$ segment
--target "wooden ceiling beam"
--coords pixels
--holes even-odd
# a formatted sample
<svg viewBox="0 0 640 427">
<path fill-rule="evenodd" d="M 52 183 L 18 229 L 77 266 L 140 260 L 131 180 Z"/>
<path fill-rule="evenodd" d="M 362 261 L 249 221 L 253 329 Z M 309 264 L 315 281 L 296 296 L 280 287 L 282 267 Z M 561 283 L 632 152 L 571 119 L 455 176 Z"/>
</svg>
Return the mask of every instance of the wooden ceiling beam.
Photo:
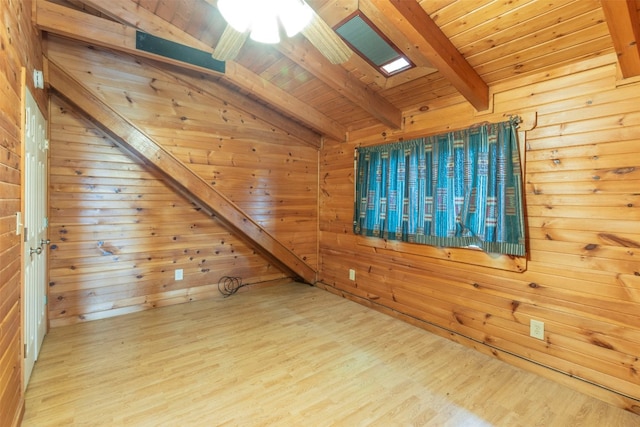
<svg viewBox="0 0 640 427">
<path fill-rule="evenodd" d="M 394 9 L 392 5 L 388 4 L 384 9 L 379 9 L 369 0 L 358 0 L 359 11 L 364 14 L 416 67 L 386 78 L 384 88 L 388 89 L 423 76 L 431 74 L 437 71 L 424 55 L 418 47 L 420 40 L 416 42 L 410 40 L 397 23 L 391 19 L 392 16 L 401 17 L 397 12 L 391 14 L 387 9 L 389 8 Z"/>
<path fill-rule="evenodd" d="M 405 31 L 414 31 L 418 33 L 420 42 L 418 46 L 428 61 L 473 105 L 476 110 L 481 111 L 488 109 L 489 105 L 489 87 L 471 65 L 470 65 L 417 1 L 413 0 L 391 0 L 391 3 L 409 25 L 403 25 L 399 27 Z M 368 0 L 379 9 L 388 9 L 389 0 Z M 407 34 L 407 38 L 414 39 L 413 34 Z"/>
<path fill-rule="evenodd" d="M 618 59 L 621 71 L 624 78 L 628 78 L 640 75 L 640 21 L 637 3 L 635 0 L 602 0 L 601 2 L 604 14 Z"/>
<path fill-rule="evenodd" d="M 346 140 L 346 128 L 289 94 L 283 90 L 233 61 L 226 61 L 226 70 L 223 78 L 261 98 L 302 122 L 313 121 L 313 128 L 339 141 Z M 214 49 L 193 36 L 178 28 L 130 0 L 110 0 L 107 4 L 102 0 L 81 0 L 86 4 L 100 11 L 105 14 L 153 35 L 160 37 L 213 54 Z M 317 125 L 323 125 L 319 129 Z"/>
<path fill-rule="evenodd" d="M 161 145 L 120 114 L 70 74 L 59 64 L 49 60 L 48 70 L 51 87 L 63 97 L 73 104 L 103 131 L 139 160 L 158 171 L 167 181 L 182 193 L 214 213 L 223 222 L 238 234 L 241 238 L 260 250 L 268 259 L 312 284 L 316 282 L 316 271 L 291 250 L 274 237 L 239 207 L 195 172 L 186 164 L 175 157 Z"/>
<path fill-rule="evenodd" d="M 281 52 L 302 66 L 310 73 L 349 100 L 362 108 L 385 125 L 398 129 L 402 127 L 402 112 L 383 98 L 372 91 L 343 68 L 333 64 L 318 51 L 305 42 L 302 47 L 287 40 L 283 40 L 277 46 Z M 82 0 L 85 4 L 94 8 L 109 16 L 157 36 L 206 51 L 214 51 L 211 47 L 204 44 L 194 37 L 170 24 L 151 12 L 139 6 L 130 0 L 112 0 L 107 4 L 100 0 Z M 227 68 L 243 74 L 232 82 L 238 85 L 238 79 L 250 85 L 253 91 L 258 91 L 266 85 L 253 83 L 244 81 L 247 75 L 241 68 L 239 64 L 227 60 Z M 270 88 L 261 92 L 261 97 L 266 95 L 272 104 L 273 92 Z M 332 138 L 336 138 L 336 134 L 332 134 Z"/>
<path fill-rule="evenodd" d="M 385 125 L 398 130 L 402 127 L 402 112 L 382 97 L 371 90 L 342 67 L 333 64 L 318 51 L 312 47 L 310 43 L 305 40 L 293 42 L 289 40 L 282 40 L 276 47 L 281 53 L 293 61 L 327 85 L 358 106 L 362 108 Z"/>
<path fill-rule="evenodd" d="M 308 72 L 352 102 L 362 108 L 385 125 L 395 129 L 402 128 L 402 112 L 386 100 L 371 90 L 337 63 L 344 62 L 348 57 L 331 62 L 322 52 L 329 54 L 333 50 L 349 49 L 335 32 L 324 22 L 323 18 L 314 12 L 313 23 L 301 32 L 309 41 L 299 41 L 293 42 L 287 39 L 283 40 L 275 46 L 281 53 L 302 67 Z M 322 40 L 334 37 L 335 41 L 324 40 L 328 45 L 323 47 Z M 344 46 L 344 48 L 331 47 L 333 43 Z M 210 5 L 215 6 L 214 0 L 206 0 Z M 357 7 L 357 2 L 350 0 L 352 6 Z"/>
<path fill-rule="evenodd" d="M 271 105 L 283 114 L 296 120 L 289 120 L 285 131 L 293 135 L 310 136 L 309 132 L 304 130 L 305 126 L 319 133 L 343 142 L 346 137 L 346 128 L 340 124 L 247 69 L 232 61 L 226 62 L 226 70 L 224 74 L 218 73 L 211 70 L 136 49 L 135 38 L 136 28 L 91 15 L 43 0 L 36 0 L 36 24 L 39 29 L 70 38 L 124 52 L 157 60 L 217 77 L 253 94 Z M 211 53 L 213 49 L 190 35 L 181 31 L 149 12 L 150 15 L 142 13 L 138 18 L 137 24 L 141 30 L 165 39 Z M 311 143 L 319 146 L 322 139 L 316 135 Z M 128 12 L 121 12 L 122 19 L 130 19 L 132 15 Z M 119 4 L 127 6 L 130 1 L 117 0 Z M 89 7 L 100 2 L 86 0 Z M 115 8 L 111 15 L 121 9 Z M 252 112 L 260 118 L 259 112 Z M 108 3 L 113 6 L 113 2 Z"/>
<path fill-rule="evenodd" d="M 408 57 L 417 67 L 424 67 L 436 71 L 413 41 L 408 39 L 405 33 L 402 32 L 399 26 L 390 17 L 394 15 L 387 10 L 394 7 L 389 4 L 385 9 L 379 9 L 369 0 L 359 0 L 358 3 L 360 12 L 364 14 L 374 25 L 400 49 L 402 53 Z"/>
</svg>

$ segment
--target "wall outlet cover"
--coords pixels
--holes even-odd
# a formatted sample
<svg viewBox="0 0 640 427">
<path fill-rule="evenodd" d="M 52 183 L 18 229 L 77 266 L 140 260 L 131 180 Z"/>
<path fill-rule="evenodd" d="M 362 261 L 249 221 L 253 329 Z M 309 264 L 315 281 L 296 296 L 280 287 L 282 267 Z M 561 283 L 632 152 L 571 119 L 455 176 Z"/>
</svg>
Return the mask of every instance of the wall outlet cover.
<svg viewBox="0 0 640 427">
<path fill-rule="evenodd" d="M 532 319 L 531 318 L 530 325 L 530 336 L 538 339 L 543 340 L 545 339 L 544 328 L 544 322 Z"/>
</svg>

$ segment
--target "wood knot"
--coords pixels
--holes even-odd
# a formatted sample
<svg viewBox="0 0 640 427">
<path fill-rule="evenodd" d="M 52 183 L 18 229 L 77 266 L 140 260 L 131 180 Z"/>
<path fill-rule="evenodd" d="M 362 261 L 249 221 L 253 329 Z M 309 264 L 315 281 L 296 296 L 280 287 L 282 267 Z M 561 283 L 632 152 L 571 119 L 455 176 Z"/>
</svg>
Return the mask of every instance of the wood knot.
<svg viewBox="0 0 640 427">
<path fill-rule="evenodd" d="M 625 247 L 636 248 L 640 248 L 640 243 L 633 240 L 621 237 L 614 234 L 601 233 L 597 236 L 609 243 Z"/>
<path fill-rule="evenodd" d="M 454 312 L 453 315 L 455 319 L 460 325 L 464 325 L 464 323 L 462 319 L 458 314 Z"/>
<path fill-rule="evenodd" d="M 619 175 L 631 173 L 635 171 L 635 167 L 627 167 L 623 168 L 620 168 L 613 170 L 613 173 Z"/>
<path fill-rule="evenodd" d="M 512 312 L 512 313 L 516 313 L 514 312 L 517 311 L 517 310 L 520 304 L 520 302 L 515 300 L 511 302 Z"/>
<path fill-rule="evenodd" d="M 597 346 L 611 350 L 614 350 L 614 347 L 610 344 L 597 338 L 593 337 L 591 337 L 590 340 L 591 343 Z"/>
</svg>

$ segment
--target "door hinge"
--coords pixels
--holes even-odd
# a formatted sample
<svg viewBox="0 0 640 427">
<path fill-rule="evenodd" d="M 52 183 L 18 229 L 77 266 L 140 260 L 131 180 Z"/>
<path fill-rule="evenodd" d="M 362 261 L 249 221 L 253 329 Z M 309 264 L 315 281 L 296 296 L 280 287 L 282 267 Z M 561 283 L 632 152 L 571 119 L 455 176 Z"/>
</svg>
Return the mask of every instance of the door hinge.
<svg viewBox="0 0 640 427">
<path fill-rule="evenodd" d="M 48 297 L 46 294 L 44 297 L 44 305 L 47 305 L 48 301 Z"/>
<path fill-rule="evenodd" d="M 25 342 L 23 350 L 24 351 L 23 356 L 25 358 L 27 358 L 27 345 Z"/>
<path fill-rule="evenodd" d="M 50 144 L 48 139 L 45 139 L 44 142 L 44 148 L 45 150 L 49 150 L 49 148 Z"/>
</svg>

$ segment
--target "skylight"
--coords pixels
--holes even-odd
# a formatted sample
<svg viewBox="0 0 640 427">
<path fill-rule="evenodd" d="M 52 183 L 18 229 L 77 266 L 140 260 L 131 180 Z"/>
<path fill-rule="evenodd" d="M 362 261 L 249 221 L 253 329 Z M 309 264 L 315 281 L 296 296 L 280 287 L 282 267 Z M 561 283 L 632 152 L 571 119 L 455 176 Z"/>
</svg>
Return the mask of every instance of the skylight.
<svg viewBox="0 0 640 427">
<path fill-rule="evenodd" d="M 411 67 L 411 63 L 407 59 L 403 57 L 399 57 L 393 61 L 386 64 L 381 67 L 389 75 L 402 71 L 407 68 Z"/>
<path fill-rule="evenodd" d="M 415 66 L 401 52 L 396 46 L 391 43 L 377 27 L 364 15 L 360 12 L 356 12 L 335 27 L 336 33 L 359 55 L 386 76 L 390 76 Z"/>
</svg>

